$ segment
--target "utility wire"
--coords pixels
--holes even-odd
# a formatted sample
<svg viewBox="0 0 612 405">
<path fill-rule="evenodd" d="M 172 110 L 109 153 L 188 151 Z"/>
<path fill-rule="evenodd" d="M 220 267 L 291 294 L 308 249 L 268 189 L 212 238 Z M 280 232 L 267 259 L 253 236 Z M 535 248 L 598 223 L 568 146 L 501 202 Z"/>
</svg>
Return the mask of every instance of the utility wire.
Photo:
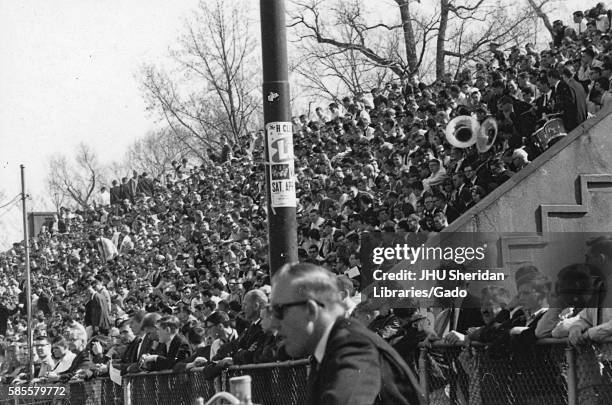
<svg viewBox="0 0 612 405">
<path fill-rule="evenodd" d="M 21 198 L 21 192 L 14 197 L 7 203 L 1 206 L 0 205 L 0 209 L 1 209 L 10 205 L 14 203 L 20 196 Z"/>
</svg>

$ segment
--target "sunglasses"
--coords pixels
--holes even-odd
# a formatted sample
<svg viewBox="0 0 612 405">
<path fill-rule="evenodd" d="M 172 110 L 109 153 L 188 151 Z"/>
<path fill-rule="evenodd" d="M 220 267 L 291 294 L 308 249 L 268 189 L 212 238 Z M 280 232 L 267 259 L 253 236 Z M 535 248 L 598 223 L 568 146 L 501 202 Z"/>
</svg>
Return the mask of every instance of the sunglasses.
<svg viewBox="0 0 612 405">
<path fill-rule="evenodd" d="M 285 313 L 288 308 L 297 306 L 301 306 L 305 305 L 311 301 L 315 302 L 315 303 L 325 309 L 325 305 L 317 300 L 310 299 L 308 300 L 298 301 L 289 303 L 281 304 L 275 304 L 267 305 L 272 314 L 276 319 L 281 320 L 284 318 Z"/>
</svg>

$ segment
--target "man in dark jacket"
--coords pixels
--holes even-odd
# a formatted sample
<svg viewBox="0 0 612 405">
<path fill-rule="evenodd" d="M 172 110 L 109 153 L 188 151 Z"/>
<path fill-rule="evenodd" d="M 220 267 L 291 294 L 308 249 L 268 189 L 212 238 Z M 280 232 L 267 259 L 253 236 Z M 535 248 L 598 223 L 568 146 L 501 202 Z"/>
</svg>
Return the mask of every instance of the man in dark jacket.
<svg viewBox="0 0 612 405">
<path fill-rule="evenodd" d="M 129 200 L 133 202 L 134 197 L 131 193 L 131 188 L 127 177 L 124 177 L 121 179 L 122 183 L 120 186 L 120 194 L 121 198 L 120 201 L 124 203 L 124 200 Z"/>
<path fill-rule="evenodd" d="M 137 184 L 137 192 L 145 194 L 147 196 L 152 196 L 154 191 L 154 187 L 153 182 L 152 180 L 148 178 L 148 174 L 146 172 L 141 174 L 140 179 L 140 180 Z"/>
<path fill-rule="evenodd" d="M 191 356 L 191 350 L 189 345 L 185 338 L 179 334 L 180 322 L 178 318 L 172 315 L 168 315 L 161 318 L 157 323 L 157 332 L 159 344 L 154 354 L 145 354 L 140 358 L 143 364 L 142 368 L 151 371 L 155 371 L 171 369 L 175 366 L 175 364 L 184 360 Z"/>
<path fill-rule="evenodd" d="M 16 305 L 11 309 L 10 309 L 6 306 L 4 302 L 0 304 L 0 335 L 6 336 L 7 326 L 7 324 L 9 317 L 15 314 L 19 311 L 19 307 Z"/>
<path fill-rule="evenodd" d="M 162 317 L 157 313 L 146 313 L 141 310 L 139 310 L 130 315 L 130 322 L 131 328 L 135 335 L 135 337 L 126 350 L 121 360 L 121 364 L 115 366 L 121 370 L 122 374 L 140 372 L 139 363 L 140 358 L 145 354 L 153 353 L 159 344 L 157 340 L 157 322 Z"/>
<path fill-rule="evenodd" d="M 228 357 L 232 357 L 233 364 L 247 364 L 252 363 L 254 354 L 262 350 L 265 337 L 265 334 L 261 326 L 260 312 L 268 302 L 267 297 L 263 291 L 255 289 L 248 292 L 243 299 L 243 310 L 246 320 L 251 323 L 237 339 L 227 343 L 220 348 L 213 360 L 221 360 Z"/>
<path fill-rule="evenodd" d="M 111 325 L 107 300 L 100 292 L 103 286 L 100 280 L 92 278 L 88 280 L 87 290 L 91 297 L 85 306 L 85 314 L 84 323 L 88 332 L 88 338 L 99 333 L 103 334 L 107 334 L 110 329 Z"/>
<path fill-rule="evenodd" d="M 568 133 L 584 122 L 588 118 L 587 103 L 587 94 L 582 84 L 575 80 L 573 72 L 566 67 L 563 72 L 563 81 L 568 85 L 569 93 L 565 100 L 566 104 L 564 108 L 564 112 L 563 119 Z"/>
<path fill-rule="evenodd" d="M 418 404 L 421 396 L 419 384 L 414 373 L 396 351 L 380 337 L 367 329 L 358 321 L 343 317 L 346 309 L 342 301 L 335 275 L 320 267 L 307 263 L 283 266 L 275 275 L 272 282 L 271 308 L 275 325 L 289 355 L 296 358 L 312 356 L 312 366 L 307 382 L 308 404 Z"/>
<path fill-rule="evenodd" d="M 563 72 L 563 79 L 557 70 L 551 70 L 548 74 L 549 83 L 552 89 L 553 108 L 554 112 L 561 114 L 564 125 L 568 133 L 574 129 L 587 119 L 587 110 L 586 93 L 580 84 L 573 79 L 573 73 L 567 67 Z"/>
<path fill-rule="evenodd" d="M 206 365 L 210 356 L 210 345 L 206 345 L 206 329 L 199 327 L 194 327 L 188 330 L 187 336 L 192 352 L 191 356 L 175 364 L 173 371 L 178 372 L 183 371 L 187 371 L 195 367 L 198 367 Z"/>
<path fill-rule="evenodd" d="M 110 201 L 111 205 L 115 205 L 120 203 L 123 199 L 122 194 L 122 190 L 117 180 L 113 180 L 112 182 L 112 186 L 110 189 Z"/>
</svg>

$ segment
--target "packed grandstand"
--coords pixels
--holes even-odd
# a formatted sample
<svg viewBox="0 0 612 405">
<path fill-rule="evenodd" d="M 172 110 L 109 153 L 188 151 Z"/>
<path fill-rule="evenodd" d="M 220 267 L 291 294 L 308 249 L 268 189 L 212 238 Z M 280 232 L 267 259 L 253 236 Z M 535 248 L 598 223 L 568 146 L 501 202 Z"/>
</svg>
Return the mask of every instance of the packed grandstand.
<svg viewBox="0 0 612 405">
<path fill-rule="evenodd" d="M 479 340 L 498 353 L 535 344 L 537 338 L 569 337 L 571 343 L 598 342 L 612 336 L 612 313 L 591 300 L 554 309 L 548 299 L 552 283 L 536 267 L 522 267 L 516 275 L 517 298 L 501 287 L 484 288 L 481 298 L 482 310 L 463 323 L 445 311 L 432 314 L 428 308 L 392 308 L 377 306 L 361 291 L 360 235 L 374 231 L 420 233 L 425 237 L 438 233 L 545 151 L 533 134 L 555 116 L 562 120 L 567 133 L 612 103 L 612 42 L 609 13 L 578 15 L 587 29 L 580 31 L 555 21 L 556 37 L 552 47 L 538 51 L 531 45 L 503 50 L 491 43 L 490 59 L 429 85 L 413 74 L 365 94 L 352 94 L 315 111 L 315 116 L 300 115 L 293 118 L 298 204 L 299 261 L 320 265 L 336 273 L 349 315 L 360 320 L 390 343 L 418 371 L 419 343 L 443 339 L 450 344 Z M 165 370 L 184 371 L 196 368 L 212 381 L 228 366 L 290 360 L 274 327 L 274 311 L 267 306 L 271 285 L 268 262 L 266 193 L 261 133 L 250 134 L 202 162 L 173 162 L 173 170 L 157 178 L 135 172 L 101 190 L 90 207 L 63 209 L 31 239 L 35 381 L 45 383 L 80 381 L 108 375 L 110 364 L 125 374 Z M 0 375 L 3 383 L 27 383 L 27 346 L 23 243 L 17 243 L 0 257 Z M 471 116 L 481 124 L 491 116 L 497 121 L 497 136 L 490 148 L 464 147 L 446 133 L 451 119 Z M 508 399 L 528 385 L 519 371 L 503 385 Z M 604 238 L 594 241 L 590 248 L 612 259 L 612 240 Z M 433 389 L 445 388 L 445 359 L 430 359 L 439 366 Z M 566 270 L 573 277 L 596 274 L 592 263 Z M 482 403 L 495 394 L 482 386 L 478 392 Z M 468 359 L 457 364 L 469 369 Z M 571 92 L 560 92 L 562 82 Z M 535 398 L 542 393 L 526 390 Z"/>
</svg>

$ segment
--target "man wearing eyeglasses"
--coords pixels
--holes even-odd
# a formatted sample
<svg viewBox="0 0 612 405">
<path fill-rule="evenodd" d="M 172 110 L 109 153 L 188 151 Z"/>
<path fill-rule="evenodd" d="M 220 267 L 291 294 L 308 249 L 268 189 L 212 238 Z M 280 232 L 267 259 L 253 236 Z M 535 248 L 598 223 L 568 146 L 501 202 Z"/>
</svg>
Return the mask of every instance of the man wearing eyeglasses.
<svg viewBox="0 0 612 405">
<path fill-rule="evenodd" d="M 416 377 L 394 349 L 356 320 L 345 318 L 346 309 L 342 301 L 335 276 L 321 267 L 307 263 L 286 265 L 277 272 L 272 281 L 271 308 L 273 315 L 273 323 L 288 355 L 294 358 L 312 356 L 311 370 L 308 379 L 308 404 L 418 404 L 420 391 Z"/>
</svg>

